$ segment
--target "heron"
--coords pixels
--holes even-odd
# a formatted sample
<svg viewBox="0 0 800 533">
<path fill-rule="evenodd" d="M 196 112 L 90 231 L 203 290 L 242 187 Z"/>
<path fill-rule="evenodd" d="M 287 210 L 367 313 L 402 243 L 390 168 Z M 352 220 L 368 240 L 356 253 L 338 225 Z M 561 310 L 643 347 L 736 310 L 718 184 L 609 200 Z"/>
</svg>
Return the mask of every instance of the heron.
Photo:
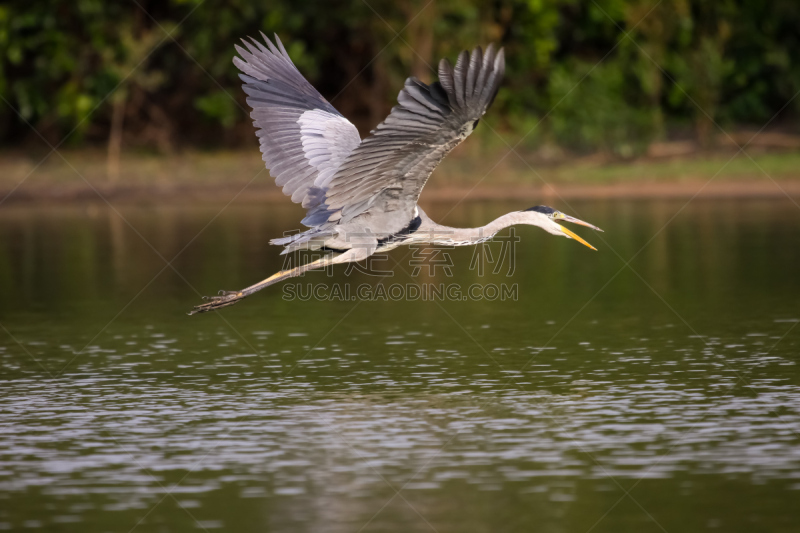
<svg viewBox="0 0 800 533">
<path fill-rule="evenodd" d="M 501 230 L 515 225 L 533 225 L 553 235 L 566 237 L 597 250 L 577 234 L 557 222 L 569 222 L 602 231 L 595 226 L 545 205 L 506 214 L 478 228 L 453 228 L 436 223 L 417 205 L 422 189 L 442 159 L 473 132 L 497 95 L 505 70 L 504 50 L 492 44 L 460 53 L 454 66 L 445 58 L 438 64 L 438 81 L 428 84 L 409 76 L 398 96 L 398 102 L 386 119 L 362 140 L 356 127 L 341 114 L 301 75 L 277 35 L 273 41 L 261 33 L 264 42 L 243 39 L 232 61 L 240 72 L 265 165 L 283 193 L 307 210 L 302 222 L 309 230 L 269 241 L 284 247 L 283 254 L 303 250 L 315 250 L 323 254 L 319 259 L 279 272 L 240 291 L 220 291 L 218 296 L 205 297 L 206 303 L 194 307 L 190 314 L 217 310 L 234 304 L 262 289 L 314 269 L 364 260 L 373 255 L 407 245 L 469 246 L 488 241 Z"/>
</svg>

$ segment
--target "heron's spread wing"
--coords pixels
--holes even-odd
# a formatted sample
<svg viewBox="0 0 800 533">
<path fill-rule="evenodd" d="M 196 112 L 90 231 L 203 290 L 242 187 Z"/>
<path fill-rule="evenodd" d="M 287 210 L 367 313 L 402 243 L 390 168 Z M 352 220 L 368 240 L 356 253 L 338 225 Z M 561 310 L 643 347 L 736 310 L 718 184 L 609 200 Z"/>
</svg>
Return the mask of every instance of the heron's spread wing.
<svg viewBox="0 0 800 533">
<path fill-rule="evenodd" d="M 295 67 L 276 34 L 274 44 L 262 33 L 266 46 L 254 40 L 250 42 L 242 40 L 246 48 L 235 46 L 240 57 L 234 57 L 233 62 L 245 74 L 240 74 L 257 131 L 263 160 L 276 182 L 291 199 L 309 209 L 315 208 L 323 198 L 319 192 L 327 187 L 337 168 L 361 141 L 356 127 L 342 116 L 327 100 L 320 95 Z"/>
<path fill-rule="evenodd" d="M 490 45 L 484 54 L 479 47 L 470 54 L 465 51 L 459 55 L 455 68 L 444 58 L 439 65 L 439 81 L 429 86 L 412 77 L 406 80 L 404 88 L 399 93 L 397 106 L 393 108 L 389 116 L 357 147 L 347 157 L 335 173 L 324 191 L 323 201 L 309 211 L 304 223 L 318 225 L 336 221 L 347 221 L 366 211 L 372 206 L 387 212 L 411 212 L 429 176 L 442 159 L 471 133 L 495 97 L 504 72 L 504 53 Z M 408 221 L 399 221 L 405 226 Z"/>
</svg>

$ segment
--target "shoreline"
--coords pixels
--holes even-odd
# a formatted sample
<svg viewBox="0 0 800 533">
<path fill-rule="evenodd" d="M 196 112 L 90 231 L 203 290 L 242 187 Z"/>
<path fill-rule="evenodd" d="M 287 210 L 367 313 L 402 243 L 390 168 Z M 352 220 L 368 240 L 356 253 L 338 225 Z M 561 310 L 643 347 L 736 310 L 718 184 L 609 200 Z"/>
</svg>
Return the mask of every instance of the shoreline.
<svg viewBox="0 0 800 533">
<path fill-rule="evenodd" d="M 751 180 L 692 180 L 673 182 L 629 182 L 594 184 L 552 184 L 540 186 L 528 185 L 512 186 L 505 184 L 494 186 L 449 186 L 427 187 L 419 200 L 423 203 L 524 199 L 528 200 L 561 198 L 572 199 L 679 199 L 692 197 L 710 199 L 737 198 L 758 198 L 762 199 L 791 197 L 800 200 L 800 179 L 773 181 L 767 179 Z M 49 187 L 23 188 L 0 191 L 1 204 L 12 205 L 62 204 L 112 201 L 116 203 L 172 203 L 181 202 L 214 203 L 234 201 L 238 203 L 290 203 L 278 187 L 271 184 L 173 184 L 139 184 L 127 186 L 102 186 L 91 188 L 83 182 L 77 186 L 54 185 Z"/>
<path fill-rule="evenodd" d="M 550 165 L 516 158 L 500 157 L 500 151 L 469 151 L 457 149 L 436 170 L 421 197 L 421 202 L 459 202 L 465 200 L 527 200 L 562 198 L 692 198 L 777 198 L 789 196 L 800 199 L 800 151 L 766 152 L 744 155 L 722 151 L 696 157 L 642 158 L 626 162 L 611 162 L 598 158 L 585 158 Z M 36 157 L 16 152 L 0 152 L 0 205 L 15 204 L 72 203 L 104 200 L 128 203 L 229 202 L 289 203 L 263 166 L 262 160 L 250 151 L 187 152 L 166 156 L 151 154 L 123 153 L 121 173 L 116 183 L 108 180 L 105 153 L 95 150 L 65 151 L 66 157 Z"/>
</svg>

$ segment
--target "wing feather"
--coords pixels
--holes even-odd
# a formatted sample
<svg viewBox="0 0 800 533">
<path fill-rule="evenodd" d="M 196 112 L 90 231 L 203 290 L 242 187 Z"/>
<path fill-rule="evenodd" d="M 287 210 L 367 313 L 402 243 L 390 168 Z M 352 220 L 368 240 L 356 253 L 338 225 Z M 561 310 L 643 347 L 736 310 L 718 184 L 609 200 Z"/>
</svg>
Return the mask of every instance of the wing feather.
<svg viewBox="0 0 800 533">
<path fill-rule="evenodd" d="M 233 62 L 240 70 L 248 105 L 252 108 L 251 117 L 254 121 L 263 159 L 277 185 L 283 187 L 283 192 L 311 212 L 325 199 L 319 187 L 324 187 L 345 159 L 361 141 L 357 129 L 323 98 L 302 75 L 291 60 L 283 44 L 276 34 L 274 43 L 262 33 L 264 44 L 255 39 L 242 40 L 242 46 L 234 45 L 239 57 L 234 57 Z"/>
<path fill-rule="evenodd" d="M 455 94 L 459 107 L 466 107 L 466 97 L 465 93 L 466 89 L 466 73 L 468 68 L 469 56 L 468 52 L 462 51 L 459 55 L 454 71 Z"/>
<path fill-rule="evenodd" d="M 373 221 L 378 217 L 385 216 L 384 231 L 398 231 L 404 227 L 430 174 L 444 157 L 470 134 L 495 97 L 504 72 L 504 52 L 490 45 L 484 54 L 480 48 L 460 54 L 454 68 L 445 58 L 439 62 L 439 81 L 429 86 L 412 77 L 407 80 L 398 97 L 398 103 L 387 118 L 347 156 L 332 176 L 321 201 L 307 219 L 319 224 L 336 222 L 341 225 L 357 217 L 369 215 Z M 402 225 L 393 229 L 394 223 Z"/>
</svg>

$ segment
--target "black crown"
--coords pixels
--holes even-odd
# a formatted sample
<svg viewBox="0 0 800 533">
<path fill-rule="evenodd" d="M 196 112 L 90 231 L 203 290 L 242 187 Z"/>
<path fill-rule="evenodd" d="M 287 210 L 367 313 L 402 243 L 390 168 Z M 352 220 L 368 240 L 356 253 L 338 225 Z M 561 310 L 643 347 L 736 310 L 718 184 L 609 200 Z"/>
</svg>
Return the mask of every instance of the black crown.
<svg viewBox="0 0 800 533">
<path fill-rule="evenodd" d="M 539 205 L 540 206 L 535 206 L 525 210 L 526 211 L 533 211 L 548 215 L 550 215 L 556 212 L 556 210 L 552 208 L 547 206 Z"/>
</svg>

